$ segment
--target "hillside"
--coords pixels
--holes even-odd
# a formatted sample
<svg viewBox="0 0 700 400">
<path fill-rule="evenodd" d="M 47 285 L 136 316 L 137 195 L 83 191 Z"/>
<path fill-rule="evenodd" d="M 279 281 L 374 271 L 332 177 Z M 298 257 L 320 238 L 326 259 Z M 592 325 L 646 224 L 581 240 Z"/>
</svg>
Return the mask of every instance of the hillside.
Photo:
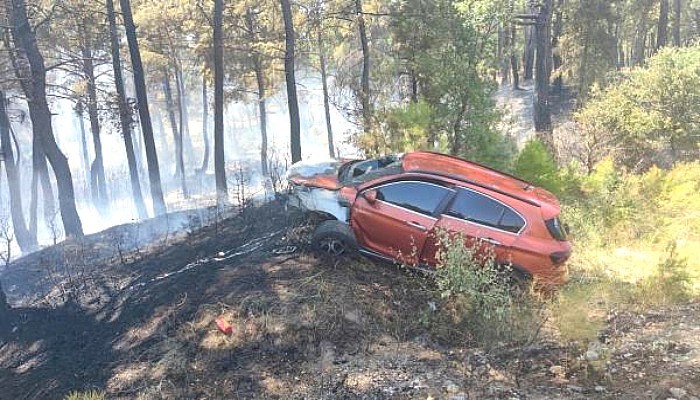
<svg viewBox="0 0 700 400">
<path fill-rule="evenodd" d="M 311 226 L 297 216 L 287 215 L 279 204 L 270 204 L 186 233 L 151 238 L 151 243 L 121 254 L 114 252 L 108 257 L 84 256 L 92 263 L 67 265 L 63 289 L 43 285 L 45 295 L 30 302 L 22 300 L 38 290 L 25 288 L 21 297 L 18 277 L 41 277 L 50 254 L 67 256 L 76 244 L 60 244 L 15 262 L 1 277 L 13 290 L 7 290 L 14 305 L 11 320 L 0 323 L 0 397 L 4 399 L 59 399 L 73 390 L 99 389 L 115 399 L 206 398 L 350 398 L 364 399 L 443 398 L 692 398 L 700 392 L 700 303 L 641 314 L 622 313 L 609 315 L 597 342 L 585 348 L 557 344 L 555 332 L 547 328 L 529 345 L 519 347 L 503 344 L 487 351 L 475 345 L 470 331 L 452 315 L 449 305 L 434 293 L 430 279 L 387 265 L 376 265 L 364 259 L 328 260 L 307 252 L 306 238 Z M 86 237 L 84 249 L 114 249 L 116 242 L 105 239 L 134 226 Z M 230 337 L 221 333 L 213 320 L 221 316 L 234 327 Z"/>
</svg>

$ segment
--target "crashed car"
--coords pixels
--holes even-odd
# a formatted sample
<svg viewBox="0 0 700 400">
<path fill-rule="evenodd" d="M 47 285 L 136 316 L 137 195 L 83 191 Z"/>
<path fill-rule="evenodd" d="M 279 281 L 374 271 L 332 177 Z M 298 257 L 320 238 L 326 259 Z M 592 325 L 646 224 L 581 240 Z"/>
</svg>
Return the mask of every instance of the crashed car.
<svg viewBox="0 0 700 400">
<path fill-rule="evenodd" d="M 413 152 L 367 160 L 330 160 L 319 162 L 304 161 L 294 164 L 285 175 L 289 185 L 289 204 L 316 215 L 323 221 L 317 227 L 312 240 L 317 248 L 334 255 L 357 250 L 371 257 L 414 266 L 433 268 L 438 264 L 439 231 L 462 234 L 468 241 L 493 248 L 498 264 L 509 265 L 521 278 L 534 279 L 549 286 L 558 286 L 566 282 L 567 272 L 565 264 L 572 250 L 566 231 L 559 218 L 560 204 L 552 193 L 508 174 L 456 157 L 430 152 Z"/>
</svg>

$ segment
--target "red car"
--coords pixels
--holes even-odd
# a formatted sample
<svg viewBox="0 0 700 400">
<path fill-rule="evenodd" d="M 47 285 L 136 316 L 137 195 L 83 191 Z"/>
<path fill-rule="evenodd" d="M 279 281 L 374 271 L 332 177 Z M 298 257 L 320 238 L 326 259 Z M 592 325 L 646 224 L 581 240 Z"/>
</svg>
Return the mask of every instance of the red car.
<svg viewBox="0 0 700 400">
<path fill-rule="evenodd" d="M 415 152 L 402 155 L 366 160 L 337 160 L 320 163 L 301 162 L 293 165 L 286 177 L 290 185 L 290 204 L 319 215 L 324 221 L 317 227 L 313 240 L 318 248 L 336 255 L 356 249 L 367 255 L 410 265 L 435 267 L 439 242 L 436 232 L 440 230 L 459 233 L 478 242 L 493 245 L 497 262 L 511 265 L 514 270 L 547 286 L 557 286 L 566 282 L 567 272 L 565 264 L 571 253 L 571 245 L 559 219 L 560 205 L 554 194 L 515 177 L 469 161 L 446 155 L 427 152 Z"/>
</svg>

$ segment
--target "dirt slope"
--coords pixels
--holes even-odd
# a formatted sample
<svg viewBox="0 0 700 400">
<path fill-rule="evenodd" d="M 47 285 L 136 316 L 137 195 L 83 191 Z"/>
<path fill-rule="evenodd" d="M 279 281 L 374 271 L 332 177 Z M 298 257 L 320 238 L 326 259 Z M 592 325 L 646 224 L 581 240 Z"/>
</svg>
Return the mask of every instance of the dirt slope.
<svg viewBox="0 0 700 400">
<path fill-rule="evenodd" d="M 439 297 L 432 294 L 429 280 L 391 266 L 377 265 L 360 259 L 334 260 L 319 258 L 305 251 L 309 225 L 273 204 L 186 234 L 154 237 L 150 245 L 116 255 L 106 249 L 115 246 L 98 236 L 51 251 L 61 255 L 71 285 L 40 291 L 41 285 L 22 284 L 16 279 L 41 276 L 49 256 L 21 259 L 1 278 L 16 288 L 11 297 L 16 307 L 10 320 L 0 321 L 0 399 L 60 399 L 69 391 L 97 388 L 118 399 L 220 399 L 287 398 L 326 399 L 525 398 L 692 398 L 700 393 L 700 304 L 642 315 L 623 314 L 611 317 L 598 342 L 586 352 L 563 347 L 547 337 L 524 349 L 505 346 L 487 352 L 472 345 L 469 329 L 453 319 Z M 85 256 L 90 262 L 64 256 L 69 249 L 102 247 L 107 257 Z M 221 316 L 234 327 L 229 337 L 218 331 L 213 320 Z"/>
</svg>

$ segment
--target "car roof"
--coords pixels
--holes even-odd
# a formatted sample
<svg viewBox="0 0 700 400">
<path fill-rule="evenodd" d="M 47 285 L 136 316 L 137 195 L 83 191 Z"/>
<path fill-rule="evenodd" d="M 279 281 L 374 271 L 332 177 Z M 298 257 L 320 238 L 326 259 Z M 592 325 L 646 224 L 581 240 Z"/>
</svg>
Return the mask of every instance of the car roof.
<svg viewBox="0 0 700 400">
<path fill-rule="evenodd" d="M 453 156 L 431 152 L 420 151 L 416 152 L 406 153 L 402 159 L 402 167 L 405 172 L 428 173 L 446 177 L 479 186 L 527 202 L 540 207 L 559 209 L 559 203 L 554 195 L 543 189 L 539 188 L 528 182 L 506 173 L 469 161 Z"/>
</svg>

